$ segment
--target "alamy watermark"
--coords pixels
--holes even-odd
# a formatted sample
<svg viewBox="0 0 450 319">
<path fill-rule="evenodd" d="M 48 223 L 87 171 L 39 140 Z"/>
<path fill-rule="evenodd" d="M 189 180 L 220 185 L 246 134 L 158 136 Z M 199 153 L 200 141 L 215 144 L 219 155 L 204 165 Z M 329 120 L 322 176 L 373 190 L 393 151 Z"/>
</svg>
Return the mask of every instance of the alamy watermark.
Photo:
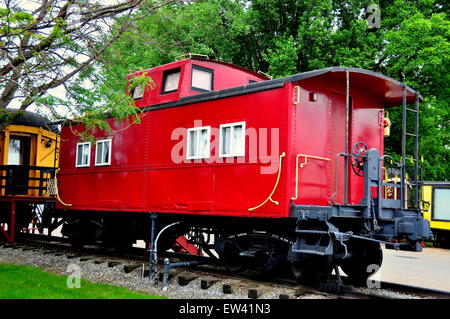
<svg viewBox="0 0 450 319">
<path fill-rule="evenodd" d="M 66 282 L 68 288 L 81 288 L 81 268 L 79 265 L 75 264 L 69 264 L 65 272 L 70 274 L 67 279 Z"/>
<path fill-rule="evenodd" d="M 245 127 L 244 138 L 244 154 L 237 156 L 222 156 L 219 154 L 220 150 L 220 143 L 224 142 L 221 133 L 221 128 L 209 126 L 204 126 L 202 120 L 194 120 L 194 124 L 192 128 L 204 128 L 207 135 L 204 147 L 206 148 L 202 154 L 201 158 L 193 159 L 189 159 L 187 155 L 189 150 L 188 146 L 189 142 L 188 128 L 177 127 L 173 130 L 171 136 L 171 140 L 177 142 L 172 146 L 171 155 L 172 162 L 176 164 L 185 163 L 220 163 L 256 164 L 258 163 L 264 165 L 260 167 L 261 174 L 273 174 L 277 172 L 279 168 L 280 146 L 280 128 L 261 128 Z"/>
<path fill-rule="evenodd" d="M 381 26 L 381 12 L 380 7 L 376 4 L 371 4 L 366 8 L 366 12 L 368 16 L 366 20 L 367 20 L 368 28 L 371 29 L 379 29 Z"/>
<path fill-rule="evenodd" d="M 381 277 L 380 278 L 380 280 L 376 280 L 373 278 L 375 275 L 375 274 L 379 275 L 377 277 L 382 276 L 381 275 L 380 268 L 381 267 L 377 264 L 370 264 L 367 268 L 367 273 L 370 274 L 366 282 L 367 288 L 372 289 L 380 289 L 381 287 Z"/>
</svg>

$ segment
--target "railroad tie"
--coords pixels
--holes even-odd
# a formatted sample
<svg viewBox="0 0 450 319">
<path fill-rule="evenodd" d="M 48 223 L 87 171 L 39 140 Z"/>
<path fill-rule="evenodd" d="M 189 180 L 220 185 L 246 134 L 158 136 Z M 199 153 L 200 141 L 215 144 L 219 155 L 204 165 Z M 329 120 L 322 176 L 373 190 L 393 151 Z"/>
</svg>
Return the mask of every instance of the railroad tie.
<svg viewBox="0 0 450 319">
<path fill-rule="evenodd" d="M 223 293 L 226 294 L 231 294 L 236 290 L 242 287 L 241 283 L 237 281 L 233 281 L 225 284 L 223 284 Z"/>
<path fill-rule="evenodd" d="M 126 265 L 123 267 L 123 271 L 126 273 L 129 273 L 138 268 L 142 266 L 139 264 L 129 264 L 131 265 Z"/>
<path fill-rule="evenodd" d="M 114 267 L 121 264 L 121 262 L 113 261 L 108 261 L 108 267 Z"/>
<path fill-rule="evenodd" d="M 76 254 L 74 255 L 67 255 L 66 258 L 68 259 L 72 259 L 77 258 L 82 256 Z"/>
<path fill-rule="evenodd" d="M 22 251 L 38 251 L 42 250 L 40 248 L 32 247 L 24 247 L 23 246 Z"/>
<path fill-rule="evenodd" d="M 233 288 L 231 284 L 223 284 L 223 293 L 226 294 L 232 294 L 233 292 Z"/>
<path fill-rule="evenodd" d="M 300 297 L 305 295 L 309 293 L 308 292 L 304 290 L 300 289 L 297 289 L 294 294 L 295 297 Z"/>
<path fill-rule="evenodd" d="M 211 277 L 204 277 L 203 279 L 202 277 L 200 284 L 200 288 L 204 290 L 209 288 L 214 284 L 219 281 L 218 279 Z"/>
<path fill-rule="evenodd" d="M 248 291 L 248 298 L 251 299 L 256 299 L 260 297 L 262 295 L 268 292 L 268 289 L 266 288 L 257 287 L 255 288 L 249 288 Z"/>
<path fill-rule="evenodd" d="M 184 286 L 189 284 L 192 281 L 198 278 L 198 276 L 197 275 L 189 274 L 181 274 L 179 275 L 178 276 L 178 283 L 180 286 Z"/>
</svg>

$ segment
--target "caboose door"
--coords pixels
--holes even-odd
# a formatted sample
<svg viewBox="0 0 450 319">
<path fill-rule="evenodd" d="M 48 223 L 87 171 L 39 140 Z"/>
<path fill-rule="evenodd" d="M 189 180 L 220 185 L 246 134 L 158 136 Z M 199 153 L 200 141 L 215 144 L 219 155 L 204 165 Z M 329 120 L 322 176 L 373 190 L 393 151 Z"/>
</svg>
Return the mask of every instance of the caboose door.
<svg viewBox="0 0 450 319">
<path fill-rule="evenodd" d="M 30 136 L 21 136 L 11 135 L 10 138 L 8 148 L 8 160 L 7 165 L 8 165 L 6 181 L 6 195 L 28 195 L 29 168 L 30 162 L 31 140 Z"/>
<path fill-rule="evenodd" d="M 335 203 L 343 204 L 345 196 L 345 186 L 348 190 L 348 179 L 344 178 L 345 170 L 345 161 L 343 156 L 336 157 L 338 154 L 346 152 L 346 96 L 339 93 L 333 92 L 331 96 L 331 126 L 330 135 L 331 179 L 331 192 L 335 194 L 333 198 Z M 350 96 L 350 117 L 351 119 L 352 101 Z M 349 141 L 351 139 L 350 134 L 348 134 Z M 351 122 L 349 118 L 349 126 Z M 349 131 L 351 131 L 350 126 L 349 127 Z"/>
</svg>

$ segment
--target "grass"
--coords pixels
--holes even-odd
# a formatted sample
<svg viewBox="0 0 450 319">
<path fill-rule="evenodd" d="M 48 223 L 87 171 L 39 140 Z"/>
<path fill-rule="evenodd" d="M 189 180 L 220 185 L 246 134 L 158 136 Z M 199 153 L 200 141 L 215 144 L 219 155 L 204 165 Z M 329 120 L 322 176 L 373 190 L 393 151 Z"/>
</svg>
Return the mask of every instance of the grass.
<svg viewBox="0 0 450 319">
<path fill-rule="evenodd" d="M 67 277 L 45 272 L 36 267 L 13 265 L 12 264 L 0 263 L 0 299 L 155 299 L 164 298 L 166 297 L 156 296 L 131 291 L 121 287 L 102 284 L 92 283 L 82 278 L 80 288 L 68 288 L 67 283 Z"/>
<path fill-rule="evenodd" d="M 434 247 L 434 243 L 430 241 L 424 241 L 425 246 L 428 247 Z"/>
</svg>

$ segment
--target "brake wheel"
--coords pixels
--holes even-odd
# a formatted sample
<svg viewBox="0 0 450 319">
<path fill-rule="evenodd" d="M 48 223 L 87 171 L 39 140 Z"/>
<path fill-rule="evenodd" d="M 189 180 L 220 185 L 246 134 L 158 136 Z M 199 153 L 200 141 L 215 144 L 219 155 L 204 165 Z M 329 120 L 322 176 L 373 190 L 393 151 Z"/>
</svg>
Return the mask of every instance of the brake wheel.
<svg viewBox="0 0 450 319">
<path fill-rule="evenodd" d="M 364 171 L 365 155 L 369 148 L 368 147 L 365 143 L 361 142 L 356 142 L 358 143 L 355 143 L 352 149 L 352 161 L 351 159 L 352 168 L 356 175 L 360 176 L 364 176 Z"/>
</svg>

